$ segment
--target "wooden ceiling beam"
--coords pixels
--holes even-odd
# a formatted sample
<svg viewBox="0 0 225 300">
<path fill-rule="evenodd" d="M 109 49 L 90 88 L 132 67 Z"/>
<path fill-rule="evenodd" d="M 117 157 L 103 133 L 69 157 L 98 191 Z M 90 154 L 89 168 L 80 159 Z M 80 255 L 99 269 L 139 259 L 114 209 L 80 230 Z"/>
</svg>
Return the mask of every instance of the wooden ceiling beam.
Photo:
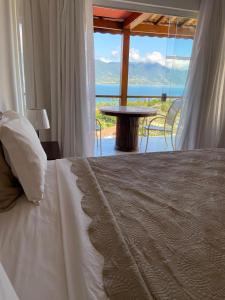
<svg viewBox="0 0 225 300">
<path fill-rule="evenodd" d="M 159 17 L 154 23 L 155 25 L 159 24 L 164 17 L 163 15 Z"/>
<path fill-rule="evenodd" d="M 121 34 L 124 32 L 121 30 L 115 30 L 104 28 L 94 28 L 94 32 L 97 33 L 108 34 L 106 33 L 114 35 L 117 34 Z"/>
<path fill-rule="evenodd" d="M 124 22 L 123 28 L 127 30 L 132 30 L 142 23 L 143 22 L 147 20 L 152 14 L 150 13 L 132 13 Z"/>
<path fill-rule="evenodd" d="M 190 19 L 185 19 L 177 25 L 179 26 L 180 27 L 181 27 L 185 25 Z"/>
<path fill-rule="evenodd" d="M 95 28 L 97 32 L 99 28 L 100 29 L 106 30 L 105 29 L 113 31 L 117 31 L 122 32 L 123 28 L 123 22 L 118 22 L 109 20 L 101 19 L 95 19 L 93 20 L 94 26 L 94 30 Z"/>
<path fill-rule="evenodd" d="M 169 25 L 171 26 L 149 24 L 145 23 L 147 24 L 141 24 L 136 27 L 135 28 L 131 33 L 133 35 L 143 35 L 150 36 L 169 37 L 184 38 L 188 38 L 192 39 L 194 38 L 195 30 L 194 28 L 187 28 L 178 27 L 174 25 Z"/>
<path fill-rule="evenodd" d="M 118 22 L 109 20 L 101 19 L 94 19 L 94 31 L 96 32 L 109 33 L 115 34 L 122 33 L 127 30 L 130 31 L 131 35 L 149 36 L 170 37 L 185 38 L 189 38 L 193 39 L 195 32 L 195 28 L 190 26 L 185 27 L 173 25 L 161 25 L 159 24 L 157 25 L 149 23 L 143 23 L 136 26 L 131 30 L 132 29 L 124 29 L 124 23 L 122 22 Z"/>
</svg>

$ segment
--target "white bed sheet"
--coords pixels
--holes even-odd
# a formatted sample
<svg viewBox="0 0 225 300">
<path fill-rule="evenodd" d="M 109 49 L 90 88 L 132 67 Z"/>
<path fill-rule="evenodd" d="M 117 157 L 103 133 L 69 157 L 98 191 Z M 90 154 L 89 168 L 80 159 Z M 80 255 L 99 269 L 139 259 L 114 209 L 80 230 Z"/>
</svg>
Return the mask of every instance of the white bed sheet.
<svg viewBox="0 0 225 300">
<path fill-rule="evenodd" d="M 10 211 L 0 215 L 0 259 L 13 286 L 20 300 L 47 300 L 51 299 L 58 300 L 102 300 L 107 299 L 103 289 L 102 276 L 103 259 L 92 246 L 89 240 L 87 230 L 90 220 L 81 209 L 80 203 L 82 195 L 76 184 L 76 179 L 75 175 L 71 173 L 71 162 L 65 158 L 57 161 L 48 162 L 48 168 L 46 178 L 45 196 L 40 206 L 36 207 L 27 201 L 24 195 L 20 198 L 17 205 Z"/>
<path fill-rule="evenodd" d="M 0 264 L 0 299 L 5 300 L 19 300 L 8 278 L 1 263 Z"/>
</svg>

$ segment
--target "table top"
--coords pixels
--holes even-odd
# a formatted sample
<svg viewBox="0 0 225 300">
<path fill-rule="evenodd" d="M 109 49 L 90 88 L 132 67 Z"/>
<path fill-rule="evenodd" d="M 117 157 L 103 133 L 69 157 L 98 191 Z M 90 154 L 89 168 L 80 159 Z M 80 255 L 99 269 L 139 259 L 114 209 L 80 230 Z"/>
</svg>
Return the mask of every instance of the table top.
<svg viewBox="0 0 225 300">
<path fill-rule="evenodd" d="M 157 114 L 157 109 L 146 107 L 128 106 L 107 106 L 103 107 L 100 107 L 99 110 L 104 114 L 113 116 L 126 115 L 139 117 L 154 116 Z"/>
</svg>

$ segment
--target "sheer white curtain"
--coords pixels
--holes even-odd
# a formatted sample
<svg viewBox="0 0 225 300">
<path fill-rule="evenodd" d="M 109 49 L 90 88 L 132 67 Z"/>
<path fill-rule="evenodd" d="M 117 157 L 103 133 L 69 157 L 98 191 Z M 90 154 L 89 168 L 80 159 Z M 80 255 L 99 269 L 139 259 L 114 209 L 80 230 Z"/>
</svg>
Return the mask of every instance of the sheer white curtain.
<svg viewBox="0 0 225 300">
<path fill-rule="evenodd" d="M 3 111 L 11 109 L 15 110 L 21 113 L 24 113 L 24 100 L 22 78 L 21 67 L 20 63 L 19 38 L 19 30 L 17 16 L 17 0 L 0 0 L 0 40 L 1 44 L 0 49 L 0 110 Z"/>
<path fill-rule="evenodd" d="M 197 29 L 193 49 L 192 59 L 190 65 L 189 73 L 184 96 L 184 106 L 181 114 L 180 125 L 177 137 L 177 149 L 191 149 L 222 146 L 225 147 L 225 0 L 205 0 L 201 2 L 199 22 Z"/>
<path fill-rule="evenodd" d="M 50 117 L 51 127 L 51 140 L 59 140 L 64 156 L 89 156 L 93 154 L 95 121 L 95 88 L 94 71 L 92 3 L 91 0 L 56 0 L 52 1 L 46 0 L 22 0 L 22 13 L 25 73 L 25 78 L 28 107 L 42 107 L 47 109 Z"/>
</svg>

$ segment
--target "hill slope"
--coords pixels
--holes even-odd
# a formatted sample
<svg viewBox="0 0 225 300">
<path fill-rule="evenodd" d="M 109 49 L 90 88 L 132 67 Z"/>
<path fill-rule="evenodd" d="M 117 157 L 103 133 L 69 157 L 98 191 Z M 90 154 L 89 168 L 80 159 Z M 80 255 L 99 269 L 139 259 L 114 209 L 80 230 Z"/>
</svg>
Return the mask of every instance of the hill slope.
<svg viewBox="0 0 225 300">
<path fill-rule="evenodd" d="M 129 83 L 135 85 L 167 85 L 171 84 L 175 86 L 181 86 L 185 84 L 187 74 L 187 70 L 170 69 L 157 63 L 153 64 L 149 63 L 139 63 L 131 62 L 129 66 Z M 96 84 L 118 84 L 120 81 L 120 69 L 121 67 L 119 62 L 115 62 L 105 63 L 96 59 Z"/>
</svg>

